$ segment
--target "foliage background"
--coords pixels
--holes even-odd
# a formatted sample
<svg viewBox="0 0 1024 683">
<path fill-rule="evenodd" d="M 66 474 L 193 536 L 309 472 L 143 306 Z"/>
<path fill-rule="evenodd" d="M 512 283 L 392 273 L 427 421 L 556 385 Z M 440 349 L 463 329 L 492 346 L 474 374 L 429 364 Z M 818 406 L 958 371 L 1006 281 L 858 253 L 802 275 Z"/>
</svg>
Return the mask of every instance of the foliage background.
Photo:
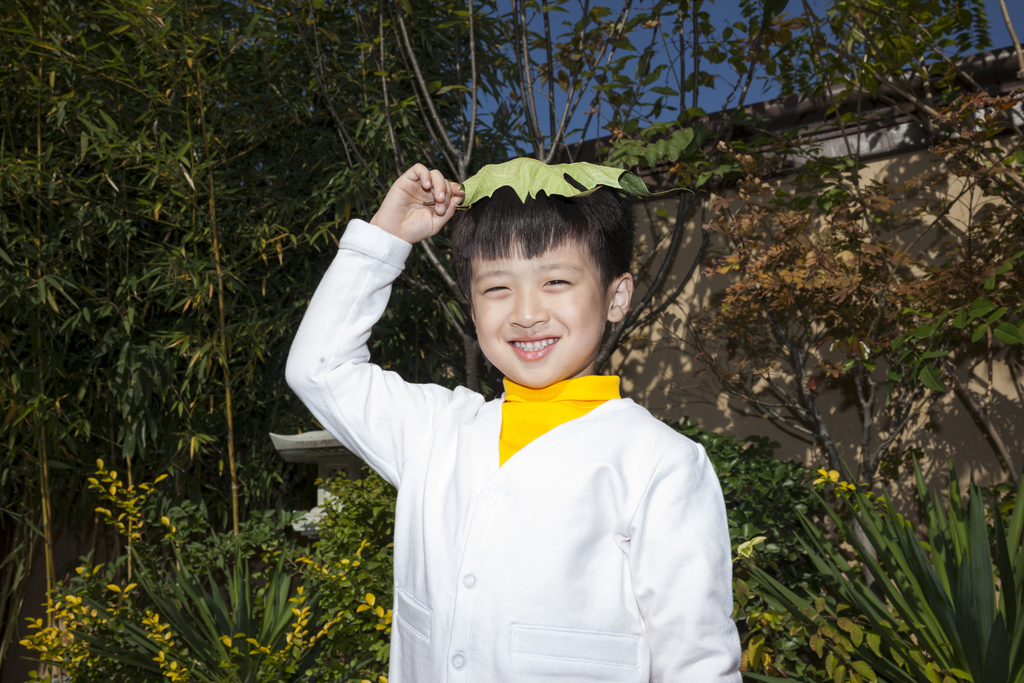
<svg viewBox="0 0 1024 683">
<path fill-rule="evenodd" d="M 43 574 L 51 587 L 73 568 L 57 566 L 54 546 L 61 535 L 86 550 L 103 536 L 87 478 L 98 457 L 132 483 L 170 474 L 168 508 L 186 510 L 197 533 L 242 533 L 248 519 L 263 523 L 312 495 L 309 470 L 286 466 L 276 457 L 265 434 L 310 428 L 305 412 L 284 387 L 282 369 L 290 337 L 347 218 L 371 213 L 393 174 L 421 158 L 461 179 L 488 161 L 504 159 L 513 150 L 549 160 L 579 152 L 566 144 L 608 132 L 601 151 L 611 162 L 640 172 L 669 171 L 671 182 L 693 189 L 638 267 L 645 289 L 632 316 L 611 331 L 602 359 L 663 313 L 683 290 L 667 276 L 673 264 L 703 257 L 680 252 L 687 220 L 701 203 L 757 176 L 765 158 L 792 153 L 791 140 L 768 137 L 742 109 L 757 79 L 788 93 L 882 92 L 939 130 L 947 111 L 915 105 L 891 74 L 910 73 L 934 83 L 936 100 L 947 106 L 965 85 L 956 59 L 988 45 L 988 25 L 980 2 L 833 2 L 821 17 L 812 6 L 741 0 L 731 22 L 715 23 L 702 1 L 627 3 L 615 8 L 527 3 L 380 2 L 249 2 L 12 0 L 0 6 L 0 431 L 6 449 L 0 464 L 0 661 L 15 638 L 28 576 Z M 416 251 L 374 339 L 375 360 L 411 379 L 492 390 L 498 380 L 478 354 L 465 303 L 452 283 L 443 238 Z M 996 160 L 986 138 L 949 151 L 984 192 L 1019 185 L 1020 161 L 1013 154 Z M 824 194 L 854 212 L 861 201 L 856 158 L 834 163 Z M 701 107 L 716 84 L 728 94 L 720 117 L 709 117 Z M 935 343 L 965 349 L 964 339 L 953 334 Z M 985 256 L 998 261 L 1019 233 Z M 844 125 L 857 123 L 838 107 L 831 110 Z M 773 484 L 796 479 L 782 471 Z"/>
</svg>

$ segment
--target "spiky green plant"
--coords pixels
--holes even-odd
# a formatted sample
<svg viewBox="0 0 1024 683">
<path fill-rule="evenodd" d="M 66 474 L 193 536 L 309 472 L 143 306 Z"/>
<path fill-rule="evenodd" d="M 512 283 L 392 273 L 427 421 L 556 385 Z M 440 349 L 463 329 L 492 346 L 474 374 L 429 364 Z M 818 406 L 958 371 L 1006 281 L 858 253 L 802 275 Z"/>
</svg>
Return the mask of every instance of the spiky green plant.
<svg viewBox="0 0 1024 683">
<path fill-rule="evenodd" d="M 318 597 L 303 586 L 291 589 L 292 573 L 283 566 L 283 556 L 265 580 L 255 580 L 247 563 L 240 556 L 229 566 L 222 567 L 222 580 L 209 572 L 205 584 L 182 564 L 176 570 L 158 573 L 140 568 L 138 583 L 151 605 L 141 625 L 122 619 L 94 600 L 90 606 L 120 623 L 123 638 L 116 644 L 87 632 L 74 632 L 75 637 L 85 641 L 91 654 L 117 662 L 137 672 L 140 680 L 207 683 L 266 683 L 270 681 L 295 682 L 317 680 L 310 672 L 321 652 L 324 637 L 336 622 L 327 620 L 320 609 Z"/>
<path fill-rule="evenodd" d="M 927 542 L 918 539 L 913 524 L 896 512 L 887 494 L 882 502 L 873 502 L 865 492 L 849 485 L 839 499 L 852 521 L 829 509 L 841 541 L 854 549 L 857 562 L 849 562 L 821 528 L 803 517 L 803 542 L 824 582 L 836 597 L 836 602 L 795 593 L 749 562 L 751 572 L 759 578 L 767 601 L 793 618 L 793 629 L 804 629 L 817 651 L 827 651 L 828 674 L 833 681 L 885 681 L 891 683 L 1019 683 L 1024 680 L 1024 624 L 1021 601 L 1024 596 L 1024 556 L 1022 552 L 1024 508 L 1013 506 L 1007 526 L 998 507 L 992 507 L 992 527 L 987 521 L 984 495 L 972 482 L 966 502 L 951 465 L 948 504 L 944 509 L 935 491 L 928 492 L 919 468 L 914 469 L 927 531 Z M 797 680 L 747 672 L 749 678 L 761 681 Z M 860 537 L 854 530 L 855 523 L 864 534 Z"/>
</svg>

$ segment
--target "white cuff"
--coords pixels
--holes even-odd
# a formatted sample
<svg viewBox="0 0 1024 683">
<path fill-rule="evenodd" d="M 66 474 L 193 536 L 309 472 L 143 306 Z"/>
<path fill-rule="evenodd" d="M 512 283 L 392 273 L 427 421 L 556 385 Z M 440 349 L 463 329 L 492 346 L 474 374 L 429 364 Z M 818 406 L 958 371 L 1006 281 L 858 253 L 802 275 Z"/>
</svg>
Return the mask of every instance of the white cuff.
<svg viewBox="0 0 1024 683">
<path fill-rule="evenodd" d="M 404 268 L 404 264 L 412 250 L 413 245 L 361 219 L 351 219 L 339 242 L 339 249 L 346 249 L 358 252 L 392 266 L 400 270 Z"/>
</svg>

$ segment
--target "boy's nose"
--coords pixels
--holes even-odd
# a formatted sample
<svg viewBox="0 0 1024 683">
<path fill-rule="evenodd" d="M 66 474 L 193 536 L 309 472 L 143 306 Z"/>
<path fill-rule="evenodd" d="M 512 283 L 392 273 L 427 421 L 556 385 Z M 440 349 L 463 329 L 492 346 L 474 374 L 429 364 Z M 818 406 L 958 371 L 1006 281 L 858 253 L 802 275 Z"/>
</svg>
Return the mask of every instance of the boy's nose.
<svg viewBox="0 0 1024 683">
<path fill-rule="evenodd" d="M 530 328 L 540 323 L 546 322 L 549 317 L 539 297 L 529 294 L 524 293 L 516 297 L 515 305 L 512 312 L 511 321 L 513 325 L 524 328 Z"/>
</svg>

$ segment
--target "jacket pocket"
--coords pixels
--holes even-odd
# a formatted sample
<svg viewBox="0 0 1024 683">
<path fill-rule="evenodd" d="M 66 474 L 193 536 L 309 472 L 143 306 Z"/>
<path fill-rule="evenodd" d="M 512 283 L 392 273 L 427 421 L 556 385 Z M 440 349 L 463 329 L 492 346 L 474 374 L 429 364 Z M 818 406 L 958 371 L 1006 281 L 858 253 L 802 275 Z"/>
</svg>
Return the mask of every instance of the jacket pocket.
<svg viewBox="0 0 1024 683">
<path fill-rule="evenodd" d="M 426 641 L 430 642 L 430 634 L 431 612 L 430 608 L 417 601 L 405 591 L 400 588 L 397 591 L 397 617 L 408 629 Z"/>
<path fill-rule="evenodd" d="M 639 637 L 625 634 L 523 625 L 513 625 L 511 643 L 513 667 L 518 674 L 540 676 L 555 676 L 562 680 L 599 681 L 614 681 L 621 682 L 638 680 L 640 673 L 641 643 Z"/>
</svg>

